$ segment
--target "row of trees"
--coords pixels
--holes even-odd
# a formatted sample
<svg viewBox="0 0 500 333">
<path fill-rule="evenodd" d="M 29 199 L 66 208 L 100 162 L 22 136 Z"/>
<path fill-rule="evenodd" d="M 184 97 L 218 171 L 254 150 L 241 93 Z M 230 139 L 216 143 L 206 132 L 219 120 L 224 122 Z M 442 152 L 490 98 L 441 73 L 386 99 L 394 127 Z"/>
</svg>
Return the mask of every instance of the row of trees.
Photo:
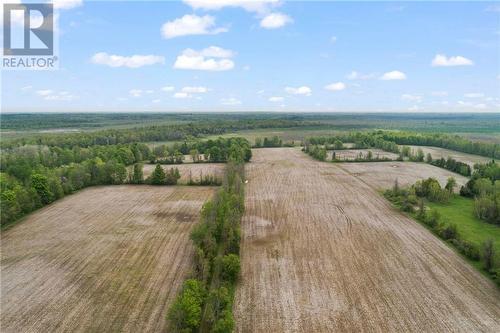
<svg viewBox="0 0 500 333">
<path fill-rule="evenodd" d="M 493 242 L 491 239 L 485 241 L 479 246 L 463 238 L 458 231 L 456 225 L 448 222 L 441 216 L 437 210 L 426 207 L 424 199 L 431 201 L 441 201 L 443 194 L 452 192 L 456 184 L 454 178 L 449 179 L 444 189 L 441 188 L 439 184 L 435 179 L 430 178 L 426 180 L 418 182 L 410 187 L 404 188 L 399 187 L 396 181 L 392 189 L 385 191 L 383 195 L 402 210 L 409 213 L 418 220 L 426 225 L 431 231 L 444 240 L 452 244 L 458 251 L 471 260 L 476 261 L 482 261 L 484 270 L 500 285 L 500 268 L 498 264 L 495 260 L 495 250 Z"/>
<path fill-rule="evenodd" d="M 182 290 L 170 308 L 168 315 L 171 325 L 171 329 L 176 332 L 232 332 L 234 327 L 234 321 L 232 313 L 232 306 L 236 282 L 239 276 L 240 266 L 239 252 L 240 248 L 240 223 L 244 210 L 244 151 L 237 152 L 233 150 L 234 154 L 230 154 L 222 187 L 217 193 L 214 198 L 203 206 L 201 214 L 201 221 L 193 230 L 191 238 L 195 246 L 195 258 L 194 277 L 185 282 Z"/>
</svg>

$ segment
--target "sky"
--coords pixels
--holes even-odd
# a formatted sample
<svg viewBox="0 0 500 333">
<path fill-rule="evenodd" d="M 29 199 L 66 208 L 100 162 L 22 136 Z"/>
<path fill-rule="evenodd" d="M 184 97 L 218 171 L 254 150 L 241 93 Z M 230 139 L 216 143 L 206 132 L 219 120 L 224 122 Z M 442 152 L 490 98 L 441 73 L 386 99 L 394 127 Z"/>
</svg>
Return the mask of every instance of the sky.
<svg viewBox="0 0 500 333">
<path fill-rule="evenodd" d="M 500 112 L 500 4 L 496 2 L 421 2 L 255 1 L 229 0 L 139 1 L 114 1 L 56 0 L 59 69 L 47 71 L 1 71 L 1 112 L 68 111 L 74 112 L 129 111 L 183 111 L 367 112 Z"/>
</svg>

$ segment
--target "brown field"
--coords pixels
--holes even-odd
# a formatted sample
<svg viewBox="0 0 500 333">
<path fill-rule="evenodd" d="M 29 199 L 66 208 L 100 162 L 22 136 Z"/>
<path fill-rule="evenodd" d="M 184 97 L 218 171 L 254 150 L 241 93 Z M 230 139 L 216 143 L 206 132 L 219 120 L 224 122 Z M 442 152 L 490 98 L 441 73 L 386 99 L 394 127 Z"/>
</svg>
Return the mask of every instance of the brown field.
<svg viewBox="0 0 500 333">
<path fill-rule="evenodd" d="M 2 233 L 1 332 L 165 332 L 167 309 L 191 269 L 192 248 L 189 233 L 195 223 L 202 205 L 213 193 L 214 189 L 209 187 L 179 187 L 114 186 L 90 188 L 65 198 L 32 214 L 19 224 Z"/>
<path fill-rule="evenodd" d="M 242 226 L 242 271 L 234 306 L 237 332 L 441 332 L 500 332 L 500 292 L 496 287 L 445 244 L 416 222 L 398 212 L 369 185 L 348 173 L 337 164 L 316 162 L 298 149 L 255 149 L 252 162 L 247 165 L 246 211 Z"/>
<path fill-rule="evenodd" d="M 420 147 L 426 156 L 429 152 L 434 159 L 446 158 L 450 157 L 454 159 L 468 164 L 472 167 L 477 163 L 485 163 L 491 161 L 492 159 L 486 157 L 459 152 L 452 150 L 437 147 L 419 146 L 411 146 L 409 146 L 415 154 Z"/>
<path fill-rule="evenodd" d="M 460 187 L 468 181 L 468 178 L 441 168 L 436 167 L 428 164 L 411 162 L 395 162 L 366 162 L 342 163 L 336 164 L 342 169 L 351 175 L 358 178 L 372 187 L 379 190 L 387 189 L 392 187 L 397 178 L 399 185 L 404 186 L 414 184 L 416 181 L 430 177 L 436 178 L 442 186 L 445 186 L 448 178 L 453 176 L 457 182 L 456 191 L 459 191 Z"/>
<path fill-rule="evenodd" d="M 219 178 L 222 178 L 224 172 L 225 164 L 223 163 L 192 163 L 190 164 L 162 165 L 165 171 L 167 171 L 172 168 L 178 168 L 181 176 L 179 183 L 184 184 L 188 182 L 190 174 L 190 172 L 193 180 L 199 180 L 200 175 L 213 175 Z M 150 176 L 154 169 L 155 169 L 156 165 L 152 164 L 145 164 L 143 170 L 144 174 L 144 178 Z"/>
<path fill-rule="evenodd" d="M 327 152 L 327 159 L 331 159 L 334 151 L 336 155 L 336 159 L 343 160 L 354 160 L 360 157 L 360 154 L 363 158 L 367 157 L 369 151 L 371 151 L 373 158 L 378 158 L 382 159 L 386 158 L 394 160 L 398 158 L 398 155 L 393 153 L 384 151 L 379 149 L 346 149 L 342 150 L 332 150 Z"/>
</svg>

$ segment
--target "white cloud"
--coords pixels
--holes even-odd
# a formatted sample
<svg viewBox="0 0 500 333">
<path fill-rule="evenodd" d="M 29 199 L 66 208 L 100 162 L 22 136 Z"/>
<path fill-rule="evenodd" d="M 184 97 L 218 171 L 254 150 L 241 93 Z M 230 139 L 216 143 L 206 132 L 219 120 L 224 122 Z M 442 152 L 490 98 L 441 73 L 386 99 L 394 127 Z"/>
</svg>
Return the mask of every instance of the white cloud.
<svg viewBox="0 0 500 333">
<path fill-rule="evenodd" d="M 239 105 L 243 103 L 239 100 L 235 98 L 231 97 L 232 98 L 222 98 L 220 101 L 221 104 L 224 105 Z"/>
<path fill-rule="evenodd" d="M 151 102 L 155 104 L 159 103 L 162 101 L 159 99 L 153 99 Z"/>
<path fill-rule="evenodd" d="M 342 82 L 335 82 L 337 83 L 332 83 L 324 87 L 324 89 L 331 91 L 340 91 L 345 89 L 346 87 L 346 85 Z"/>
<path fill-rule="evenodd" d="M 336 36 L 332 36 L 330 39 L 331 44 L 332 43 L 336 43 L 337 39 L 337 37 Z"/>
<path fill-rule="evenodd" d="M 446 91 L 435 91 L 430 93 L 432 94 L 430 95 L 437 97 L 444 97 L 448 96 L 448 92 Z"/>
<path fill-rule="evenodd" d="M 312 93 L 312 89 L 306 86 L 302 86 L 297 88 L 291 87 L 287 87 L 286 86 L 285 91 L 290 94 L 299 95 L 310 96 Z"/>
<path fill-rule="evenodd" d="M 484 97 L 484 93 L 467 93 L 463 95 L 465 96 L 463 97 L 470 98 L 480 98 Z"/>
<path fill-rule="evenodd" d="M 32 89 L 33 87 L 30 85 L 26 86 L 25 86 L 20 89 L 23 91 L 27 91 Z"/>
<path fill-rule="evenodd" d="M 194 9 L 213 10 L 219 10 L 225 7 L 239 7 L 245 9 L 246 11 L 260 13 L 265 13 L 271 10 L 272 8 L 280 5 L 282 1 L 280 0 L 183 0 L 183 2 L 190 6 Z"/>
<path fill-rule="evenodd" d="M 208 92 L 208 88 L 201 86 L 192 87 L 190 86 L 185 86 L 187 87 L 183 87 L 181 91 L 184 93 L 192 94 L 195 93 L 204 93 Z"/>
<path fill-rule="evenodd" d="M 272 96 L 274 97 L 270 97 L 268 100 L 271 102 L 283 102 L 284 100 L 284 98 L 279 96 Z"/>
<path fill-rule="evenodd" d="M 393 71 L 387 72 L 383 74 L 380 78 L 382 80 L 405 80 L 406 78 L 406 74 L 400 71 L 395 70 Z"/>
<path fill-rule="evenodd" d="M 104 52 L 99 52 L 92 56 L 91 62 L 95 64 L 106 65 L 112 67 L 120 67 L 137 68 L 149 65 L 159 64 L 163 64 L 165 61 L 163 56 L 151 55 L 138 55 L 128 56 L 110 55 Z"/>
<path fill-rule="evenodd" d="M 175 90 L 175 87 L 173 86 L 165 86 L 161 88 L 162 91 L 167 92 L 171 92 Z"/>
<path fill-rule="evenodd" d="M 175 98 L 181 99 L 190 98 L 193 96 L 189 94 L 184 92 L 178 92 L 173 95 L 174 99 Z"/>
<path fill-rule="evenodd" d="M 50 95 L 54 93 L 54 91 L 49 89 L 45 89 L 47 90 L 37 90 L 36 93 L 37 95 L 42 96 L 46 96 Z"/>
<path fill-rule="evenodd" d="M 214 46 L 211 46 L 200 51 L 196 51 L 192 49 L 185 49 L 177 58 L 173 67 L 177 69 L 201 70 L 212 71 L 224 71 L 234 69 L 234 62 L 230 58 L 234 56 L 234 52 L 233 51 Z"/>
<path fill-rule="evenodd" d="M 281 13 L 271 13 L 263 18 L 260 22 L 260 26 L 263 28 L 268 29 L 275 29 L 280 28 L 284 26 L 289 23 L 292 23 L 293 21 L 290 17 L 285 14 Z"/>
<path fill-rule="evenodd" d="M 251 68 L 251 66 L 247 65 L 245 65 L 245 67 L 244 65 L 242 69 L 245 71 L 249 71 Z"/>
<path fill-rule="evenodd" d="M 78 7 L 82 5 L 83 4 L 83 0 L 54 0 L 52 1 L 54 8 L 59 9 L 70 9 Z"/>
<path fill-rule="evenodd" d="M 437 54 L 432 61 L 431 65 L 434 67 L 442 67 L 461 66 L 474 65 L 474 62 L 471 60 L 462 56 L 454 56 L 448 57 L 445 55 L 441 54 Z"/>
<path fill-rule="evenodd" d="M 71 101 L 78 98 L 78 96 L 72 94 L 66 91 L 59 91 L 59 92 L 49 89 L 45 89 L 47 90 L 37 90 L 35 93 L 39 96 L 43 98 L 44 100 L 53 101 Z"/>
<path fill-rule="evenodd" d="M 375 75 L 374 73 L 366 74 L 360 73 L 356 71 L 353 71 L 347 75 L 346 78 L 350 80 L 366 80 L 371 79 L 375 77 Z"/>
<path fill-rule="evenodd" d="M 486 11 L 491 12 L 500 12 L 500 5 L 491 5 L 486 8 Z"/>
<path fill-rule="evenodd" d="M 470 102 L 458 101 L 458 105 L 462 107 L 466 107 L 478 109 L 486 109 L 487 107 L 487 105 L 483 103 L 481 103 L 475 104 Z"/>
<path fill-rule="evenodd" d="M 420 102 L 422 101 L 422 96 L 409 94 L 403 94 L 401 97 L 401 99 L 405 101 Z"/>
<path fill-rule="evenodd" d="M 143 92 L 141 89 L 132 89 L 130 90 L 129 91 L 129 95 L 131 95 L 133 97 L 137 98 L 142 96 Z"/>
<path fill-rule="evenodd" d="M 420 107 L 416 105 L 411 106 L 413 107 L 408 108 L 408 111 L 416 111 L 420 110 Z"/>
<path fill-rule="evenodd" d="M 183 17 L 167 22 L 163 24 L 161 29 L 161 33 L 164 38 L 169 39 L 181 36 L 192 35 L 199 35 L 216 34 L 229 31 L 225 28 L 216 27 L 215 20 L 214 16 L 207 15 L 203 16 L 191 15 L 184 15 Z"/>
</svg>

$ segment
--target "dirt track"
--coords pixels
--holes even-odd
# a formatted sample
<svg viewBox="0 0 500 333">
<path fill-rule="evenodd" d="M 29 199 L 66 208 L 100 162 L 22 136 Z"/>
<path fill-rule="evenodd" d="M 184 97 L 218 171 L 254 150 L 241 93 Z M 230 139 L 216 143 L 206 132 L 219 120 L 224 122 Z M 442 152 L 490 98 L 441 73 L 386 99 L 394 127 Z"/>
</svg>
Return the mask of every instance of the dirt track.
<svg viewBox="0 0 500 333">
<path fill-rule="evenodd" d="M 242 277 L 237 290 L 234 308 L 237 332 L 407 332 L 469 332 L 473 331 L 500 332 L 500 292 L 491 282 L 481 275 L 446 245 L 417 223 L 396 211 L 369 185 L 348 173 L 335 164 L 317 162 L 295 149 L 255 149 L 252 162 L 247 165 L 246 211 L 243 223 L 242 262 Z"/>
<path fill-rule="evenodd" d="M 178 292 L 180 286 L 191 268 L 192 249 L 188 234 L 198 218 L 202 204 L 213 195 L 214 188 L 197 187 L 113 186 L 90 188 L 65 198 L 30 215 L 25 221 L 2 233 L 1 279 L 1 332 L 160 332 L 165 330 L 168 305 Z"/>
</svg>

